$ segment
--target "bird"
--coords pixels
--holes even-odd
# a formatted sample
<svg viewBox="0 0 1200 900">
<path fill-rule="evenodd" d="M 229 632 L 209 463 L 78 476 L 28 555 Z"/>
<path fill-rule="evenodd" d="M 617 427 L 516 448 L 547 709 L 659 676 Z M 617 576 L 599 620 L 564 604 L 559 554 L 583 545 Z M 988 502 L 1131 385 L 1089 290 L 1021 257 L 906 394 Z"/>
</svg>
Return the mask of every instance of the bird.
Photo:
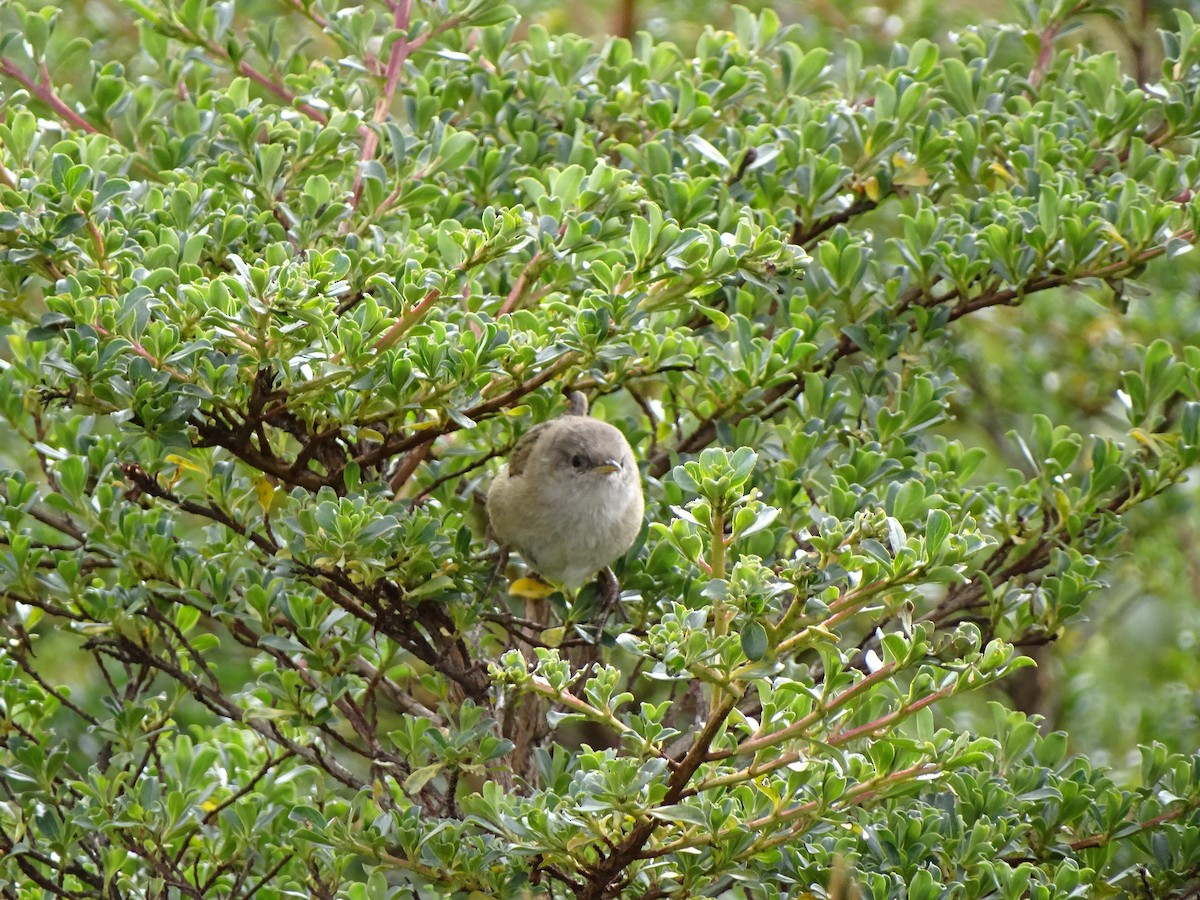
<svg viewBox="0 0 1200 900">
<path fill-rule="evenodd" d="M 567 411 L 559 417 L 533 426 L 519 439 L 488 490 L 486 506 L 492 530 L 499 543 L 520 553 L 527 564 L 542 580 L 575 590 L 630 549 L 641 528 L 644 506 L 641 479 L 634 453 L 625 436 L 614 426 L 589 416 L 586 397 L 578 391 L 572 393 Z"/>
</svg>

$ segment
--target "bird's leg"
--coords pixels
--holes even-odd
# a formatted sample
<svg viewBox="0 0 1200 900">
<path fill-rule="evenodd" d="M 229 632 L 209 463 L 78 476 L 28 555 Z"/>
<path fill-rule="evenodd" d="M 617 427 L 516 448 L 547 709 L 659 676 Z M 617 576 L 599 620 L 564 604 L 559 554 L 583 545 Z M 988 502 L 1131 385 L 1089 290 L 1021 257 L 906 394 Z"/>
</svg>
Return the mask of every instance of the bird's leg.
<svg viewBox="0 0 1200 900">
<path fill-rule="evenodd" d="M 493 568 L 485 589 L 484 596 L 490 596 L 493 588 L 507 568 L 509 557 L 509 551 L 504 545 L 498 544 L 496 552 L 496 562 Z"/>
<path fill-rule="evenodd" d="M 607 566 L 600 571 L 598 578 L 600 593 L 600 607 L 595 620 L 598 630 L 598 635 L 603 632 L 604 626 L 614 610 L 619 610 L 622 617 L 627 620 L 628 616 L 620 600 L 620 584 L 611 567 Z"/>
</svg>

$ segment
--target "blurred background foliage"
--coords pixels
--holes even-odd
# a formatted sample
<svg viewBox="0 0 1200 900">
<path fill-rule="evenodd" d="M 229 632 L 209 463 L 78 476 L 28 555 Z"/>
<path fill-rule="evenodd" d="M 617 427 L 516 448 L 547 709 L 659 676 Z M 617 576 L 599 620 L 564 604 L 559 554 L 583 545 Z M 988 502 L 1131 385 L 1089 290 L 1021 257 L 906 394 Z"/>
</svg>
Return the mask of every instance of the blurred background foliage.
<svg viewBox="0 0 1200 900">
<path fill-rule="evenodd" d="M 1173 751 L 1189 752 L 1200 745 L 1200 479 L 1138 508 L 1129 516 L 1123 556 L 1110 568 L 1108 589 L 1092 604 L 1090 622 L 1034 653 L 1040 664 L 1003 683 L 1013 706 L 1044 717 L 1043 731 L 1066 730 L 1076 751 L 1127 774 L 1138 768 L 1137 744 L 1160 740 Z M 990 448 L 984 475 L 1027 468 L 1012 433 L 1025 434 L 1037 412 L 1080 431 L 1112 436 L 1120 433 L 1119 372 L 1137 366 L 1134 346 L 1167 336 L 1176 348 L 1200 343 L 1200 257 L 1192 255 L 1151 264 L 1137 289 L 1124 292 L 1120 310 L 1107 301 L 1112 286 L 1039 292 L 1019 307 L 985 310 L 958 337 L 957 427 L 966 445 Z M 1011 4 L 995 0 L 740 0 L 750 10 L 773 8 L 784 23 L 802 25 L 801 38 L 811 46 L 836 47 L 849 38 L 861 46 L 865 63 L 886 63 L 895 43 L 927 39 L 946 45 L 954 32 L 1011 16 Z M 576 33 L 602 44 L 607 35 L 647 31 L 690 52 L 706 26 L 733 28 L 733 4 L 718 0 L 514 0 L 522 16 L 518 39 L 535 23 L 554 33 Z M 1200 19 L 1200 0 L 1129 0 L 1112 4 L 1113 15 L 1094 15 L 1071 38 L 1089 49 L 1118 51 L 1128 72 L 1140 80 L 1157 77 L 1162 55 L 1156 30 L 1174 25 L 1174 11 L 1183 9 Z M 32 0 L 25 8 L 54 7 L 77 27 L 57 30 L 54 41 L 82 36 L 92 43 L 91 57 L 135 63 L 142 35 L 122 0 L 71 0 L 45 4 Z M 302 12 L 280 17 L 278 0 L 258 0 L 240 5 L 246 21 L 259 21 L 258 40 L 293 46 Z M 86 91 L 87 53 L 61 58 L 55 83 Z M 983 693 L 960 700 L 961 725 L 971 726 L 988 713 Z M 221 668 L 236 685 L 248 676 L 249 656 L 235 647 Z M 87 694 L 90 672 L 61 669 L 57 676 Z M 0 462 L 11 464 L 6 445 L 12 436 L 0 433 Z M 89 754 L 87 735 L 80 735 L 79 752 Z M 48 636 L 40 652 L 50 654 L 55 638 Z M 60 636 L 64 650 L 77 643 L 74 637 Z M 65 652 L 63 662 L 86 659 Z M 880 246 L 888 235 L 880 221 Z"/>
</svg>

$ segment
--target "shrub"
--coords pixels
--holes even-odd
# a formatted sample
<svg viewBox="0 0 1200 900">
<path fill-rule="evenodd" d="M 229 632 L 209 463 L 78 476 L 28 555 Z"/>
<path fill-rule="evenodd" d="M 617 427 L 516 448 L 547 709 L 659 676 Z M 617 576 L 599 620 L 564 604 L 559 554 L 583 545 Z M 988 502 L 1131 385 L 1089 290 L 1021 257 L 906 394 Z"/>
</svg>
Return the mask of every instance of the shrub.
<svg viewBox="0 0 1200 900">
<path fill-rule="evenodd" d="M 896 47 L 888 65 L 864 67 L 854 43 L 824 50 L 766 11 L 700 37 L 693 56 L 645 36 L 594 43 L 533 28 L 518 41 L 513 10 L 484 0 L 345 8 L 296 0 L 273 7 L 129 0 L 141 51 L 125 63 L 100 57 L 57 8 L 7 7 L 0 57 L 5 97 L 0 178 L 1 411 L 8 425 L 1 485 L 0 882 L 13 897 L 558 896 L 1064 897 L 1182 893 L 1200 877 L 1200 760 L 1144 747 L 1138 785 L 1124 786 L 1004 705 L 964 729 L 954 698 L 990 687 L 1082 618 L 1117 550 L 1125 514 L 1185 479 L 1200 456 L 1200 350 L 1155 339 L 1121 377 L 1124 424 L 1091 437 L 1037 414 L 1013 440 L 1025 469 L 1008 469 L 954 435 L 959 343 L 982 316 L 1048 291 L 1063 305 L 1111 295 L 1194 246 L 1199 218 L 1200 33 L 1181 11 L 1156 82 L 1135 84 L 1116 59 L 1061 43 L 1090 3 L 1030 4 L 1020 24 Z M 609 609 L 596 587 L 531 603 L 508 595 L 475 514 L 475 495 L 522 431 L 563 409 L 566 391 L 579 390 L 641 450 L 649 502 L 645 533 L 617 566 L 622 602 Z M 89 71 L 73 86 L 51 78 L 69 64 Z"/>
</svg>

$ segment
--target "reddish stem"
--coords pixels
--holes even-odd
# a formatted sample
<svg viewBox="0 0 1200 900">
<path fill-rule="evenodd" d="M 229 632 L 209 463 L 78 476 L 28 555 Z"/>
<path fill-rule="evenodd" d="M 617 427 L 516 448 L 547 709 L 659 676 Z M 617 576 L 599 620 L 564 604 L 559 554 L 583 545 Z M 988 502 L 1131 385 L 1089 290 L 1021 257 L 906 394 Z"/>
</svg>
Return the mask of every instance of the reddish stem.
<svg viewBox="0 0 1200 900">
<path fill-rule="evenodd" d="M 295 93 L 243 60 L 237 63 L 237 68 L 239 72 L 262 86 L 290 105 L 298 109 L 310 118 L 322 125 L 327 124 L 328 118 L 324 113 L 307 103 L 303 102 L 297 103 Z M 216 44 L 207 46 L 209 50 L 228 59 L 228 54 Z"/>
<path fill-rule="evenodd" d="M 190 380 L 173 367 L 162 363 L 139 342 L 129 337 L 121 335 L 115 335 L 97 322 L 92 322 L 91 326 L 102 336 L 108 338 L 121 337 L 130 343 L 130 349 L 137 355 L 149 362 L 154 369 L 165 372 L 182 382 Z"/>
<path fill-rule="evenodd" d="M 1174 811 L 1165 813 L 1137 823 L 1140 832 L 1146 831 L 1180 817 L 1185 813 L 1193 809 L 1195 803 L 1184 806 Z M 1077 852 L 1081 850 L 1103 846 L 1114 839 L 1112 835 L 1104 834 L 1097 834 L 1071 843 L 1068 845 L 1072 850 Z"/>
<path fill-rule="evenodd" d="M 380 352 L 389 348 L 413 325 L 423 317 L 441 295 L 440 289 L 432 288 L 421 301 L 393 324 L 375 343 L 372 348 L 375 352 Z"/>
<path fill-rule="evenodd" d="M 0 72 L 18 82 L 49 107 L 63 120 L 76 129 L 92 133 L 104 133 L 73 110 L 55 93 L 45 66 L 41 67 L 41 83 L 36 82 L 28 76 L 8 57 L 0 57 Z"/>
<path fill-rule="evenodd" d="M 323 29 L 328 27 L 328 20 L 313 11 L 302 3 L 301 0 L 287 0 L 288 4 L 319 27 Z"/>
<path fill-rule="evenodd" d="M 385 89 L 376 101 L 373 121 L 377 126 L 385 120 L 391 107 L 403 64 L 412 48 L 407 36 L 411 18 L 412 0 L 401 0 L 390 4 L 393 11 L 393 29 L 401 33 L 391 46 L 386 74 Z M 365 162 L 373 158 L 378 147 L 379 133 L 374 129 L 369 129 L 366 134 L 359 160 Z M 354 179 L 352 207 L 357 208 L 362 196 L 362 171 L 361 166 Z"/>
<path fill-rule="evenodd" d="M 420 465 L 428 456 L 434 443 L 430 442 L 419 445 L 408 453 L 390 480 L 390 485 L 395 496 L 400 496 L 401 489 L 414 473 Z"/>
<path fill-rule="evenodd" d="M 539 249 L 533 256 L 518 277 L 506 299 L 499 310 L 499 315 L 504 315 L 512 312 L 519 304 L 523 298 L 528 286 L 530 272 L 536 272 L 542 257 L 542 253 Z"/>
</svg>

